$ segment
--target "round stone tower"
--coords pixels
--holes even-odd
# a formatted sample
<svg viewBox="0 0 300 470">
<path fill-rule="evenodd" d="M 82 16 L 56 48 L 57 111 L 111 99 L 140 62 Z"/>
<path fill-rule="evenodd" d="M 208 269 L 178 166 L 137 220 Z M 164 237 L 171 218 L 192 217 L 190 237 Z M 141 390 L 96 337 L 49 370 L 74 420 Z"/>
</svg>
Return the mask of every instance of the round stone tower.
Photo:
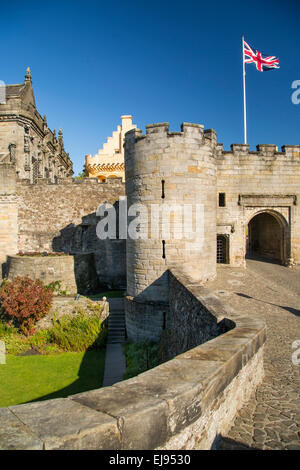
<svg viewBox="0 0 300 470">
<path fill-rule="evenodd" d="M 216 268 L 216 134 L 214 130 L 204 130 L 204 126 L 196 124 L 182 123 L 181 132 L 169 132 L 169 123 L 159 123 L 146 126 L 146 136 L 138 128 L 125 133 L 125 160 L 126 190 L 128 209 L 127 268 L 126 323 L 128 338 L 137 342 L 146 339 L 158 340 L 164 326 L 166 313 L 168 309 L 168 269 L 179 265 L 187 274 L 200 282 L 215 277 Z"/>
</svg>

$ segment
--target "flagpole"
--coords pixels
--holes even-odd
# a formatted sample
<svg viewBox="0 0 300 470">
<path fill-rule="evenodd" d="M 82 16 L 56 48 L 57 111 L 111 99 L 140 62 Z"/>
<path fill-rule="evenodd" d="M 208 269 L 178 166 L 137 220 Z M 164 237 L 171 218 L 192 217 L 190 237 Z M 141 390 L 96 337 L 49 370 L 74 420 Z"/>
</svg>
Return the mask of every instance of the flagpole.
<svg viewBox="0 0 300 470">
<path fill-rule="evenodd" d="M 242 36 L 242 43 L 243 63 L 243 94 L 244 114 L 244 144 L 247 144 L 247 130 L 246 111 L 246 83 L 245 79 L 246 75 L 245 68 L 245 63 L 244 44 L 244 36 Z"/>
</svg>

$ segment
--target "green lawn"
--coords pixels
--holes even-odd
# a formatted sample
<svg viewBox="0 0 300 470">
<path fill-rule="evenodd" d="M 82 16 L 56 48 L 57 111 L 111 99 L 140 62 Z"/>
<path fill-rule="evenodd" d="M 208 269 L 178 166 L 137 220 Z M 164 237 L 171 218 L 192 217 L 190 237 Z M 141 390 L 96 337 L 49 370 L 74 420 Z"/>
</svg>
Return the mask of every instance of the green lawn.
<svg viewBox="0 0 300 470">
<path fill-rule="evenodd" d="M 105 360 L 105 350 L 93 350 L 85 352 L 71 352 L 48 355 L 22 356 L 6 355 L 6 364 L 0 364 L 0 407 L 5 407 L 28 402 L 54 398 L 64 397 L 81 392 L 98 388 L 102 386 Z"/>
</svg>

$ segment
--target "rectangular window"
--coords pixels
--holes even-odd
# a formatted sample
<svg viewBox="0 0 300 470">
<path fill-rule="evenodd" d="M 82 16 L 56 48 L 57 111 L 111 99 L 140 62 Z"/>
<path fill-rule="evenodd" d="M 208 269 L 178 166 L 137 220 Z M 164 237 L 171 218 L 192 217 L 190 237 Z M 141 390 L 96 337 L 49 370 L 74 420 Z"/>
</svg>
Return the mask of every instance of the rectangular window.
<svg viewBox="0 0 300 470">
<path fill-rule="evenodd" d="M 219 193 L 219 207 L 225 207 L 226 204 L 225 199 L 225 193 Z"/>
<path fill-rule="evenodd" d="M 161 181 L 162 185 L 162 193 L 161 198 L 165 198 L 165 191 L 164 190 L 165 180 L 163 180 Z"/>
<path fill-rule="evenodd" d="M 217 263 L 228 264 L 229 262 L 229 238 L 225 235 L 217 235 Z"/>
</svg>

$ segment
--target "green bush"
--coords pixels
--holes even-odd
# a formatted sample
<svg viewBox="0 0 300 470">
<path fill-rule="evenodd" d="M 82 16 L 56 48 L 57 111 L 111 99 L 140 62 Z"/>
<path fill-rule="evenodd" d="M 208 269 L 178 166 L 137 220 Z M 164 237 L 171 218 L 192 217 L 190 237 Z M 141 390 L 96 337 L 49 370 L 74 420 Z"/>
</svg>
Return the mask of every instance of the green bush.
<svg viewBox="0 0 300 470">
<path fill-rule="evenodd" d="M 30 349 L 29 337 L 24 336 L 18 333 L 10 334 L 12 333 L 8 334 L 0 335 L 0 338 L 5 344 L 6 353 L 11 354 L 20 354 L 24 353 L 29 349 Z"/>
<path fill-rule="evenodd" d="M 51 336 L 49 332 L 49 330 L 40 330 L 30 337 L 29 341 L 31 348 L 42 350 L 47 344 L 51 342 Z"/>
<path fill-rule="evenodd" d="M 73 317 L 66 315 L 59 320 L 54 320 L 51 328 L 37 331 L 29 337 L 20 333 L 17 328 L 8 325 L 0 321 L 0 339 L 5 342 L 6 350 L 8 354 L 21 354 L 31 349 L 37 350 L 42 354 L 48 354 L 56 352 L 72 351 L 77 352 L 93 349 L 100 349 L 104 347 L 106 343 L 107 333 L 107 328 L 102 322 L 98 314 L 88 315 L 82 312 Z"/>
<path fill-rule="evenodd" d="M 0 338 L 2 338 L 4 336 L 11 335 L 15 334 L 18 330 L 12 324 L 4 322 L 0 320 Z"/>
<path fill-rule="evenodd" d="M 54 295 L 63 296 L 67 296 L 67 292 L 66 290 L 62 290 L 61 286 L 61 282 L 57 280 L 58 281 L 53 281 L 49 283 L 46 287 L 46 288 L 51 290 L 52 291 Z"/>
<path fill-rule="evenodd" d="M 53 325 L 48 331 L 50 343 L 55 343 L 58 347 L 64 351 L 83 351 L 89 349 L 99 349 L 105 345 L 107 334 L 107 328 L 102 322 L 98 315 L 88 315 L 82 312 L 72 318 L 66 315 L 60 319 L 54 320 Z"/>
<path fill-rule="evenodd" d="M 158 353 L 158 343 L 151 341 L 145 341 L 140 343 L 128 342 L 124 345 L 124 352 L 126 359 L 126 371 L 123 378 L 126 379 L 133 377 L 143 372 L 156 366 L 160 364 Z"/>
</svg>

